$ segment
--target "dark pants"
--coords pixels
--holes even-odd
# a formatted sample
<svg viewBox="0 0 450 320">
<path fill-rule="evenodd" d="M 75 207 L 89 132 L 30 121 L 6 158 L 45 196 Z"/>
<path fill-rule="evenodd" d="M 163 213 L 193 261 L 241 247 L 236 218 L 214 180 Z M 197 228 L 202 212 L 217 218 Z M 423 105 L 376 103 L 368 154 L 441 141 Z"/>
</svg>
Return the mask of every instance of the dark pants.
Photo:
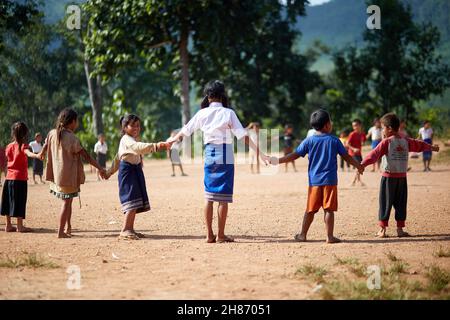
<svg viewBox="0 0 450 320">
<path fill-rule="evenodd" d="M 397 222 L 397 227 L 404 227 L 407 213 L 407 197 L 408 193 L 407 186 L 407 181 L 406 177 L 400 178 L 385 177 L 383 176 L 381 180 L 380 188 L 379 205 L 379 220 L 380 226 L 387 227 L 392 207 L 394 207 L 395 211 L 395 219 Z"/>
<path fill-rule="evenodd" d="M 25 219 L 26 210 L 27 194 L 27 181 L 13 180 L 6 180 L 3 188 L 1 208 L 0 211 L 2 216 L 7 216 L 17 218 L 21 218 Z"/>
</svg>

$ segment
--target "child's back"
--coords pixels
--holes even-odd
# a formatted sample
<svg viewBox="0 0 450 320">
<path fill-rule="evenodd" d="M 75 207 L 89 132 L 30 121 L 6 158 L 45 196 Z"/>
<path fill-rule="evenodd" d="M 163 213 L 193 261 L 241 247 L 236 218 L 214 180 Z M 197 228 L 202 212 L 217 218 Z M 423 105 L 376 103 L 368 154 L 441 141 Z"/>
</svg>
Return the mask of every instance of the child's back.
<svg viewBox="0 0 450 320">
<path fill-rule="evenodd" d="M 337 154 L 347 154 L 344 146 L 338 138 L 330 134 L 319 133 L 306 139 L 296 150 L 297 154 L 303 157 L 308 153 L 309 163 L 308 169 L 309 179 L 310 186 L 331 185 L 337 185 Z"/>
</svg>

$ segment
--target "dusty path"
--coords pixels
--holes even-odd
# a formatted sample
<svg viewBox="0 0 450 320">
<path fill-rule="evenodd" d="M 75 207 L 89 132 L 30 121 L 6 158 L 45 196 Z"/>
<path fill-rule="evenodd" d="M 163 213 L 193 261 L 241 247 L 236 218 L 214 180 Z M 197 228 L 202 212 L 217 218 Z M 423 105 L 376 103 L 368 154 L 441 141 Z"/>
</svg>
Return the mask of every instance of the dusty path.
<svg viewBox="0 0 450 320">
<path fill-rule="evenodd" d="M 379 174 L 368 172 L 363 178 L 368 187 L 362 188 L 349 187 L 353 173 L 339 173 L 339 211 L 336 218 L 336 235 L 344 240 L 342 244 L 330 245 L 324 244 L 325 234 L 322 214 L 318 215 L 310 231 L 308 243 L 295 243 L 292 238 L 298 229 L 306 202 L 307 182 L 307 161 L 301 158 L 297 163 L 300 173 L 284 173 L 284 168 L 275 176 L 252 176 L 247 166 L 237 165 L 235 185 L 235 203 L 231 205 L 226 232 L 238 241 L 232 244 L 208 244 L 204 243 L 202 167 L 198 165 L 185 165 L 188 177 L 170 177 L 171 169 L 168 161 L 145 161 L 145 172 L 152 208 L 152 212 L 138 216 L 136 225 L 138 230 L 148 235 L 147 239 L 131 242 L 116 240 L 122 222 L 116 176 L 105 182 L 98 182 L 93 174 L 88 175 L 87 182 L 82 188 L 82 208 L 74 201 L 73 227 L 75 236 L 71 239 L 57 240 L 55 231 L 60 203 L 48 193 L 48 186 L 30 185 L 27 224 L 37 231 L 31 234 L 10 234 L 0 231 L 0 258 L 16 258 L 33 253 L 58 265 L 55 269 L 21 267 L 17 268 L 1 268 L 0 287 L 0 299 L 124 299 L 303 299 L 314 298 L 314 282 L 294 274 L 300 266 L 309 263 L 339 272 L 349 272 L 336 265 L 336 256 L 343 258 L 353 257 L 365 264 L 387 264 L 388 260 L 385 253 L 389 251 L 409 264 L 410 278 L 422 279 L 427 265 L 435 264 L 446 270 L 450 270 L 450 258 L 437 258 L 432 254 L 440 248 L 450 249 L 450 166 L 436 165 L 431 173 L 421 173 L 420 161 L 413 161 L 413 170 L 409 175 L 409 207 L 407 230 L 415 236 L 406 240 L 397 238 L 376 239 Z M 68 290 L 66 267 L 77 264 L 81 271 L 81 290 Z M 390 228 L 388 233 L 393 235 L 396 228 Z M 4 230 L 4 219 L 0 225 Z"/>
</svg>

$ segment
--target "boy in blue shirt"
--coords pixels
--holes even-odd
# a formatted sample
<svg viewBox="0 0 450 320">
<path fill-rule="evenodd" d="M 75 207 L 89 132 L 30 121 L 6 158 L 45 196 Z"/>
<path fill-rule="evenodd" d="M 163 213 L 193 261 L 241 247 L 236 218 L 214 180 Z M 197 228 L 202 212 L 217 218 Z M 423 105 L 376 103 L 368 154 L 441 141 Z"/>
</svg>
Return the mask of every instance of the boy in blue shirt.
<svg viewBox="0 0 450 320">
<path fill-rule="evenodd" d="M 309 175 L 309 185 L 307 206 L 303 220 L 301 232 L 295 236 L 295 240 L 302 242 L 306 241 L 307 233 L 316 213 L 317 213 L 322 206 L 324 210 L 324 217 L 327 233 L 327 243 L 337 243 L 341 240 L 333 236 L 334 224 L 334 212 L 338 209 L 337 192 L 337 186 L 338 182 L 337 173 L 337 156 L 338 154 L 347 162 L 357 168 L 361 175 L 365 168 L 348 154 L 341 141 L 335 136 L 330 134 L 332 131 L 332 124 L 330 116 L 328 112 L 322 109 L 311 113 L 310 124 L 318 133 L 306 139 L 298 146 L 294 152 L 281 158 L 271 157 L 270 160 L 271 164 L 280 164 L 295 160 L 308 154 L 309 158 L 308 177 Z"/>
</svg>

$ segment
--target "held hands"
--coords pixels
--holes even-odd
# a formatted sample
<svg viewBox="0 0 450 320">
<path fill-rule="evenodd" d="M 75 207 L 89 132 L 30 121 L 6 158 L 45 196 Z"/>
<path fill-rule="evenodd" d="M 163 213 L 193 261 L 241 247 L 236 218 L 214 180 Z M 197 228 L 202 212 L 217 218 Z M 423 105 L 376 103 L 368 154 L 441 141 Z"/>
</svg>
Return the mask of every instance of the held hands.
<svg viewBox="0 0 450 320">
<path fill-rule="evenodd" d="M 169 141 L 167 142 L 158 142 L 157 145 L 158 150 L 169 150 L 171 146 L 173 143 L 174 142 L 169 142 Z"/>
<path fill-rule="evenodd" d="M 107 173 L 107 171 L 106 170 L 102 168 L 103 169 L 99 170 L 99 174 L 100 176 L 103 180 L 107 180 L 109 179 L 111 175 Z"/>
<path fill-rule="evenodd" d="M 365 168 L 363 165 L 359 164 L 358 165 L 356 168 L 358 171 L 358 173 L 359 175 L 363 175 Z"/>
<path fill-rule="evenodd" d="M 436 144 L 432 146 L 431 149 L 431 150 L 435 152 L 439 152 L 440 148 L 439 149 L 439 145 Z"/>
</svg>

